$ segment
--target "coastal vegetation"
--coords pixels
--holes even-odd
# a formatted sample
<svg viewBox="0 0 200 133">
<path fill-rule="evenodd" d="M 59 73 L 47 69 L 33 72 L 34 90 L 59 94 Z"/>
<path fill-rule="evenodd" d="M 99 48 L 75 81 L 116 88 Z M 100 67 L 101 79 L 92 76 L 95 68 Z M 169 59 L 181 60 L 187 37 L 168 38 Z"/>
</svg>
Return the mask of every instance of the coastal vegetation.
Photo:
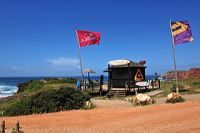
<svg viewBox="0 0 200 133">
<path fill-rule="evenodd" d="M 90 98 L 89 94 L 81 92 L 81 91 L 76 89 L 75 87 L 76 79 L 70 78 L 47 78 L 49 79 L 39 80 L 33 80 L 22 83 L 18 85 L 18 89 L 17 93 L 12 96 L 5 98 L 0 99 L 0 112 L 2 116 L 6 115 L 10 116 L 17 115 L 24 115 L 40 113 L 56 112 L 57 111 L 76 109 L 84 108 L 85 102 L 90 100 Z"/>
<path fill-rule="evenodd" d="M 32 93 L 36 93 L 40 91 L 47 90 L 48 90 L 65 87 L 75 88 L 75 84 L 77 80 L 78 79 L 70 78 L 47 78 L 43 80 L 36 80 L 26 81 L 28 82 L 18 84 L 18 88 L 19 88 L 17 92 L 17 94 L 26 94 L 30 95 Z"/>
<path fill-rule="evenodd" d="M 28 114 L 38 114 L 45 113 L 62 111 L 67 110 L 77 109 L 84 108 L 85 102 L 91 99 L 89 95 L 78 90 L 73 88 L 60 88 L 62 89 L 57 89 L 46 91 L 42 91 L 29 97 L 25 97 L 11 106 L 7 108 L 4 112 L 4 115 L 7 116 L 30 115 Z"/>
<path fill-rule="evenodd" d="M 200 77 L 192 77 L 194 78 L 180 79 L 178 80 L 178 84 L 179 92 L 181 95 L 194 94 L 200 93 Z M 161 90 L 163 90 L 163 92 L 158 95 L 157 95 L 153 98 L 164 97 L 168 97 L 166 96 L 172 92 L 176 92 L 176 85 L 174 80 L 165 80 L 161 82 Z"/>
<path fill-rule="evenodd" d="M 96 97 L 98 96 L 93 94 L 82 92 L 76 88 L 76 79 L 70 78 L 49 78 L 42 80 L 33 80 L 22 83 L 18 85 L 18 89 L 17 93 L 12 96 L 5 98 L 0 99 L 0 115 L 4 116 L 23 115 L 42 113 L 54 112 L 66 110 L 77 109 L 86 109 L 94 107 L 90 99 L 92 97 Z M 180 79 L 178 81 L 179 91 L 181 95 L 192 94 L 200 93 L 200 77 L 192 77 L 194 78 Z M 150 97 L 154 99 L 161 97 L 165 97 L 172 92 L 175 92 L 176 88 L 175 81 L 173 80 L 165 80 L 161 82 L 161 86 L 160 90 L 162 90 L 160 93 Z M 172 102 L 168 101 L 169 103 L 177 102 L 177 100 L 172 99 Z M 153 104 L 152 100 L 148 100 Z M 139 103 L 139 105 L 143 105 L 143 103 Z M 183 99 L 177 99 L 179 100 L 183 101 Z M 146 103 L 144 101 L 144 106 Z M 152 89 L 152 91 L 154 90 L 156 89 Z"/>
</svg>

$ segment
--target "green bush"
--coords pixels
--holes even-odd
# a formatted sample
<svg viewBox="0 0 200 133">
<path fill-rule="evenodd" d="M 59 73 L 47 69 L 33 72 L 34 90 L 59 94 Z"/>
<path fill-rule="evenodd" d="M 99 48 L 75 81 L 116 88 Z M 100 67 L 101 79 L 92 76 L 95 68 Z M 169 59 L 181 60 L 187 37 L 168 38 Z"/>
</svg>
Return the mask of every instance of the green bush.
<svg viewBox="0 0 200 133">
<path fill-rule="evenodd" d="M 19 93 L 24 92 L 27 88 L 28 90 L 29 84 L 33 81 L 32 80 L 22 83 L 20 83 L 17 85 L 18 89 L 17 93 Z"/>
<path fill-rule="evenodd" d="M 21 83 L 17 85 L 19 89 L 18 89 L 17 93 L 26 92 L 32 92 L 42 89 L 42 88 L 44 85 L 44 83 L 42 81 L 38 80 L 31 80 L 23 83 Z"/>
<path fill-rule="evenodd" d="M 47 83 L 70 83 L 75 84 L 77 81 L 77 79 L 73 78 L 46 78 L 45 81 L 46 79 Z"/>
<path fill-rule="evenodd" d="M 177 97 L 179 98 L 174 98 L 168 99 L 167 98 L 166 103 L 175 103 L 184 102 L 186 100 L 182 97 Z"/>
<path fill-rule="evenodd" d="M 55 112 L 64 110 L 68 110 L 84 108 L 85 101 L 86 101 L 90 100 L 90 96 L 87 94 L 80 91 L 76 89 L 68 88 L 70 89 L 64 88 L 60 88 L 62 89 L 52 90 L 40 92 L 30 97 L 28 97 L 24 98 L 12 106 L 9 107 L 5 110 L 4 115 L 9 116 L 15 116 L 22 115 L 35 114 L 42 113 Z"/>
<path fill-rule="evenodd" d="M 195 82 L 191 85 L 198 87 L 200 87 L 200 82 Z"/>
<path fill-rule="evenodd" d="M 33 80 L 29 85 L 26 91 L 31 92 L 36 91 L 42 88 L 44 83 L 42 82 L 37 80 Z"/>
</svg>

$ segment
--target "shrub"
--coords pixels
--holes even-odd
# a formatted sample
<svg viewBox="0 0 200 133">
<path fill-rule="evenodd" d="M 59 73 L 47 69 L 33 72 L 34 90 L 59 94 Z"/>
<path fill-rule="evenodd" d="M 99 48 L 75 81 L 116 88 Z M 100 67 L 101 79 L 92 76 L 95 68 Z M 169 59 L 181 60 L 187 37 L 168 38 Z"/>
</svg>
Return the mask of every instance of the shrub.
<svg viewBox="0 0 200 133">
<path fill-rule="evenodd" d="M 172 92 L 173 93 L 168 94 L 166 101 L 166 103 L 173 103 L 184 102 L 185 100 L 180 94 Z"/>
<path fill-rule="evenodd" d="M 44 79 L 49 83 L 70 83 L 75 84 L 77 81 L 77 79 L 73 78 L 46 78 L 48 79 Z"/>
<path fill-rule="evenodd" d="M 17 85 L 18 89 L 17 93 L 24 92 L 29 86 L 29 85 L 32 81 L 33 80 L 25 82 L 24 83 L 20 83 Z"/>
<path fill-rule="evenodd" d="M 191 86 L 194 86 L 198 88 L 200 88 L 200 82 L 195 82 L 191 84 L 193 85 Z"/>
<path fill-rule="evenodd" d="M 31 92 L 36 91 L 42 88 L 44 83 L 40 81 L 36 80 L 35 80 L 31 81 L 31 82 L 28 87 L 26 91 Z"/>
<path fill-rule="evenodd" d="M 12 106 L 11 106 L 5 110 L 4 114 L 8 116 L 26 115 L 31 114 L 46 113 L 51 112 L 55 112 L 64 110 L 68 110 L 84 108 L 85 102 L 90 100 L 90 96 L 87 94 L 80 91 L 76 89 L 68 88 L 70 89 L 64 88 L 60 88 L 62 89 L 52 90 L 51 90 L 40 92 L 30 97 L 28 97 L 24 98 Z"/>
<path fill-rule="evenodd" d="M 44 82 L 43 82 L 39 80 L 31 80 L 23 83 L 21 83 L 17 85 L 18 89 L 17 93 L 20 94 L 18 93 L 25 92 L 32 92 L 42 89 L 43 85 L 44 87 Z"/>
</svg>

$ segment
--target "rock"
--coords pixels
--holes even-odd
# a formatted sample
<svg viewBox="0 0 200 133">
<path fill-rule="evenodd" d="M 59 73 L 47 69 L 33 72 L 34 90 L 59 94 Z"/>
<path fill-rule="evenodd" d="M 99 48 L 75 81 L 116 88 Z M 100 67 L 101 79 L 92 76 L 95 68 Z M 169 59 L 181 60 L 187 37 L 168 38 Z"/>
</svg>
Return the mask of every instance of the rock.
<svg viewBox="0 0 200 133">
<path fill-rule="evenodd" d="M 185 100 L 180 94 L 173 92 L 169 94 L 168 94 L 166 99 L 166 103 L 173 103 L 184 102 Z"/>
<path fill-rule="evenodd" d="M 137 94 L 136 97 L 137 100 L 142 102 L 147 101 L 149 101 L 151 99 L 150 96 L 149 96 L 146 94 Z"/>
<path fill-rule="evenodd" d="M 137 94 L 135 99 L 134 102 L 136 105 L 146 105 L 151 104 L 155 102 L 151 97 L 146 94 Z"/>
<path fill-rule="evenodd" d="M 86 109 L 90 109 L 94 107 L 92 100 L 88 100 L 90 101 L 86 101 L 85 104 L 84 108 Z"/>
<path fill-rule="evenodd" d="M 180 98 L 182 96 L 180 94 L 173 92 L 167 95 L 167 99 L 169 100 L 173 98 L 174 99 Z"/>
</svg>

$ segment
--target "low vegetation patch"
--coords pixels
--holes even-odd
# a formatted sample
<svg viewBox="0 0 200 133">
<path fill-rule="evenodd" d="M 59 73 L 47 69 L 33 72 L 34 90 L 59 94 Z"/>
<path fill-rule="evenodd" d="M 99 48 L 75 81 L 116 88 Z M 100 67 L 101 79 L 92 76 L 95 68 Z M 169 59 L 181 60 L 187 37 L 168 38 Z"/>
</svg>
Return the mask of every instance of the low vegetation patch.
<svg viewBox="0 0 200 133">
<path fill-rule="evenodd" d="M 85 102 L 90 100 L 90 96 L 87 94 L 80 91 L 76 89 L 70 88 L 60 88 L 62 89 L 58 89 L 45 91 L 40 92 L 29 97 L 26 97 L 22 99 L 13 105 L 9 107 L 4 111 L 4 115 L 9 116 L 27 115 L 32 114 L 38 114 L 42 113 L 55 112 L 59 111 L 77 109 L 84 108 L 85 104 Z"/>
<path fill-rule="evenodd" d="M 35 92 L 42 89 L 44 85 L 44 82 L 43 82 L 39 80 L 30 80 L 32 81 L 28 81 L 24 83 L 18 84 L 18 88 L 19 88 L 17 92 L 18 94 L 23 92 L 30 93 Z"/>
<path fill-rule="evenodd" d="M 25 91 L 30 92 L 34 92 L 41 89 L 43 87 L 44 83 L 40 81 L 34 80 L 30 83 L 32 84 L 29 84 L 28 89 Z"/>
<path fill-rule="evenodd" d="M 45 82 L 49 84 L 54 83 L 67 83 L 76 84 L 77 80 L 78 79 L 72 78 L 47 78 L 43 81 L 47 81 Z"/>
<path fill-rule="evenodd" d="M 71 78 L 45 78 L 47 79 L 39 80 L 32 80 L 22 83 L 18 84 L 18 89 L 17 94 L 29 94 L 29 95 L 42 91 L 49 90 L 57 88 L 67 87 L 72 88 L 70 87 L 75 87 L 75 86 L 77 79 Z"/>
<path fill-rule="evenodd" d="M 200 78 L 198 77 L 194 77 L 196 78 L 180 79 L 178 81 L 178 85 L 179 91 L 181 95 L 196 94 L 200 93 Z M 175 80 L 166 80 L 161 82 L 161 88 L 163 91 L 163 93 L 157 96 L 156 97 L 156 98 L 161 97 L 167 97 L 168 94 L 172 92 L 176 92 L 176 87 Z"/>
<path fill-rule="evenodd" d="M 180 94 L 172 92 L 173 93 L 168 94 L 166 101 L 166 103 L 175 103 L 184 102 L 185 100 Z"/>
<path fill-rule="evenodd" d="M 179 83 L 178 85 L 179 91 L 185 91 L 184 84 L 183 83 Z M 176 92 L 176 87 L 178 86 L 174 83 L 171 88 L 171 92 Z"/>
</svg>

